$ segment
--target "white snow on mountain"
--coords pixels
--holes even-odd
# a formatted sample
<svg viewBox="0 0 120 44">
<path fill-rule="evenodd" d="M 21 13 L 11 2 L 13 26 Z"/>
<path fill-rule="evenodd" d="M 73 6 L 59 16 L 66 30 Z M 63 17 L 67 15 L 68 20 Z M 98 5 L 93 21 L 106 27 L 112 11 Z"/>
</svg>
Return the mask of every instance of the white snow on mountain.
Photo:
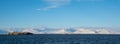
<svg viewBox="0 0 120 44">
<path fill-rule="evenodd" d="M 80 28 L 66 29 L 62 28 L 64 29 L 53 29 L 49 28 L 51 29 L 47 28 L 44 28 L 44 30 L 38 29 L 26 29 L 21 31 L 24 32 L 31 32 L 37 34 L 116 34 L 114 32 L 110 31 L 107 29 L 93 29 L 93 31 L 90 27 L 89 29 L 84 28 Z M 39 31 L 38 32 L 38 30 L 39 30 Z"/>
<path fill-rule="evenodd" d="M 29 32 L 37 34 L 43 34 L 45 32 L 40 32 L 36 30 L 32 29 L 25 29 L 20 32 Z"/>
<path fill-rule="evenodd" d="M 109 30 L 110 29 L 102 28 L 59 28 L 55 29 L 57 28 L 51 28 L 41 27 L 39 28 L 12 28 L 4 29 L 0 29 L 0 34 L 4 33 L 3 32 L 7 34 L 9 32 L 30 32 L 36 34 L 118 34 L 118 32 L 114 32 Z"/>
<path fill-rule="evenodd" d="M 53 30 L 50 32 L 47 33 L 49 34 L 64 34 L 68 32 L 64 29 L 56 29 L 58 30 Z"/>
<path fill-rule="evenodd" d="M 102 30 L 96 30 L 96 33 L 101 34 L 105 34 L 103 33 L 108 34 L 112 34 L 114 33 L 105 29 L 100 29 Z"/>
<path fill-rule="evenodd" d="M 95 31 L 91 30 L 83 29 L 79 29 L 77 30 L 74 32 L 72 33 L 75 34 L 73 33 L 78 34 L 95 34 Z"/>
</svg>

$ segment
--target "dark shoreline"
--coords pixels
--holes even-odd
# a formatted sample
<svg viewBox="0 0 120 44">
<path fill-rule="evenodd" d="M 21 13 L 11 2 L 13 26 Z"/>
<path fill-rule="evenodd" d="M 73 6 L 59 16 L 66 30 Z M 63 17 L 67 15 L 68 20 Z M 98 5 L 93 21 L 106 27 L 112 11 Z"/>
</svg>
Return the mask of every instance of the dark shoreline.
<svg viewBox="0 0 120 44">
<path fill-rule="evenodd" d="M 33 35 L 120 35 L 120 34 L 30 34 Z M 3 36 L 9 35 L 7 34 L 0 34 L 0 36 L 4 35 Z M 17 36 L 16 34 L 15 36 Z"/>
</svg>

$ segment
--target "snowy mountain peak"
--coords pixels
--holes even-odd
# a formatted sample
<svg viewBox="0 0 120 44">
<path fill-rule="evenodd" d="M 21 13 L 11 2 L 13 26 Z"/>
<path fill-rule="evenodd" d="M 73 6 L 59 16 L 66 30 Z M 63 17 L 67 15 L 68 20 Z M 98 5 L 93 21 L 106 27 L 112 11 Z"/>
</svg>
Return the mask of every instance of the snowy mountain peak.
<svg viewBox="0 0 120 44">
<path fill-rule="evenodd" d="M 69 28 L 67 29 L 63 28 L 59 29 L 58 27 L 58 29 L 50 28 L 41 27 L 39 28 L 19 28 L 5 29 L 1 29 L 0 31 L 1 35 L 3 32 L 7 34 L 9 32 L 30 32 L 36 34 L 117 34 L 113 32 L 108 30 L 109 29 L 105 29 L 101 28 L 103 29 L 97 28 Z"/>
</svg>

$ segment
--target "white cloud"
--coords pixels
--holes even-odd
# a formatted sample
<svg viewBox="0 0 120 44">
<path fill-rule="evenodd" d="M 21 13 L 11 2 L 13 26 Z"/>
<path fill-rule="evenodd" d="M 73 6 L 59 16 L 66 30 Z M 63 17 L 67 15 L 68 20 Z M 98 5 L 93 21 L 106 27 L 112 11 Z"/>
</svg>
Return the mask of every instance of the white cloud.
<svg viewBox="0 0 120 44">
<path fill-rule="evenodd" d="M 70 0 L 43 0 L 49 4 L 54 5 L 61 5 L 64 4 L 62 5 L 70 3 L 72 1 Z"/>
<path fill-rule="evenodd" d="M 53 9 L 58 7 L 60 6 L 54 5 L 46 7 L 42 8 L 35 9 L 37 10 L 42 10 L 47 11 L 45 10 Z"/>
<path fill-rule="evenodd" d="M 44 2 L 49 5 L 43 8 L 39 8 L 35 10 L 44 10 L 44 11 L 57 8 L 62 7 L 62 6 L 71 4 L 72 1 L 80 2 L 85 1 L 105 1 L 103 0 L 43 0 L 43 2 Z"/>
<path fill-rule="evenodd" d="M 79 2 L 84 1 L 88 1 L 86 2 L 91 1 L 95 1 L 93 2 L 100 1 L 105 1 L 103 0 L 76 0 Z"/>
<path fill-rule="evenodd" d="M 46 10 L 44 11 L 51 9 L 58 8 L 62 6 L 70 4 L 71 0 L 42 0 L 49 5 L 49 6 L 42 8 L 35 9 L 38 10 Z"/>
</svg>

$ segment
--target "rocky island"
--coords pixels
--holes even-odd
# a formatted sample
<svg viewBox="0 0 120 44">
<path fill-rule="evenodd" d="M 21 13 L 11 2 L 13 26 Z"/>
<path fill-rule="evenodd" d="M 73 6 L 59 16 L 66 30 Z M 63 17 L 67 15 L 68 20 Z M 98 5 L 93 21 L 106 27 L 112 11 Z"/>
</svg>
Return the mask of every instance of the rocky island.
<svg viewBox="0 0 120 44">
<path fill-rule="evenodd" d="M 8 35 L 32 35 L 34 33 L 26 32 L 9 32 Z"/>
</svg>

